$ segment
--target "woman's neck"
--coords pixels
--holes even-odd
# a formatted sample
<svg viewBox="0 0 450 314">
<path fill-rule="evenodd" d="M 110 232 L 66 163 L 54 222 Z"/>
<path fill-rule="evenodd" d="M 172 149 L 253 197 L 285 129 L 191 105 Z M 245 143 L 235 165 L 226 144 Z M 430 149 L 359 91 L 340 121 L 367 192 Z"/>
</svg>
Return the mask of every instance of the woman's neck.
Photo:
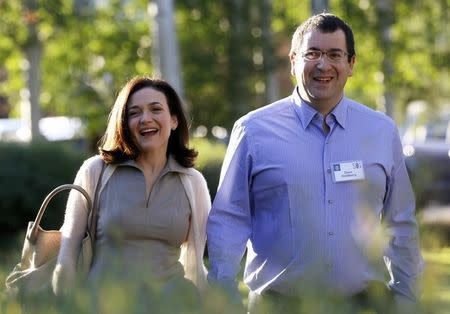
<svg viewBox="0 0 450 314">
<path fill-rule="evenodd" d="M 166 153 L 162 154 L 146 154 L 139 157 L 136 162 L 143 172 L 145 178 L 146 186 L 146 200 L 152 192 L 153 186 L 157 180 L 162 170 L 166 164 L 167 160 Z"/>
<path fill-rule="evenodd" d="M 146 174 L 151 174 L 155 175 L 159 174 L 166 164 L 167 160 L 166 154 L 164 153 L 161 153 L 157 154 L 144 154 L 139 157 L 136 161 L 136 162 L 142 169 Z"/>
</svg>

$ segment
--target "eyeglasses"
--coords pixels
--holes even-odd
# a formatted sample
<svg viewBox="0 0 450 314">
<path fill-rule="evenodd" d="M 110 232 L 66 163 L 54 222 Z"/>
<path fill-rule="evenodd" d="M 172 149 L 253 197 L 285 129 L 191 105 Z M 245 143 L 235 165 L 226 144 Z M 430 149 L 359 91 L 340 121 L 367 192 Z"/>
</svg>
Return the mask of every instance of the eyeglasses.
<svg viewBox="0 0 450 314">
<path fill-rule="evenodd" d="M 342 61 L 345 57 L 349 55 L 348 53 L 338 49 L 335 49 L 327 51 L 315 50 L 308 50 L 304 52 L 300 52 L 304 60 L 309 61 L 317 61 L 321 59 L 323 55 L 326 55 L 329 61 L 337 63 Z"/>
</svg>

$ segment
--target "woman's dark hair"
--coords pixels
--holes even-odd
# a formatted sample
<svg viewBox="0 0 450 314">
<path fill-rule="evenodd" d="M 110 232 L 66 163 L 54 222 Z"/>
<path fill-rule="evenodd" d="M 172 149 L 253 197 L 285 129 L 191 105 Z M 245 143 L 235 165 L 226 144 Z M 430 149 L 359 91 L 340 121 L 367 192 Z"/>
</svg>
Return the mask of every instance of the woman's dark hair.
<svg viewBox="0 0 450 314">
<path fill-rule="evenodd" d="M 99 151 L 102 158 L 106 163 L 118 163 L 130 159 L 137 159 L 141 153 L 140 149 L 133 139 L 128 125 L 127 106 L 133 94 L 144 88 L 151 88 L 161 92 L 165 95 L 171 116 L 175 115 L 178 122 L 177 128 L 171 132 L 168 143 L 167 152 L 167 156 L 172 155 L 181 166 L 188 167 L 193 167 L 198 153 L 193 149 L 188 148 L 189 142 L 189 128 L 187 120 L 180 97 L 169 83 L 161 79 L 153 78 L 142 76 L 137 76 L 128 81 L 120 91 L 117 97 L 109 116 L 107 128 L 105 133 L 100 142 Z"/>
<path fill-rule="evenodd" d="M 339 29 L 343 31 L 345 35 L 346 41 L 346 46 L 348 54 L 348 63 L 355 54 L 355 49 L 354 36 L 351 27 L 344 21 L 335 15 L 330 13 L 322 13 L 313 16 L 308 19 L 299 26 L 296 30 L 293 36 L 290 54 L 291 55 L 298 52 L 299 47 L 301 46 L 304 34 L 310 31 L 318 29 L 322 32 L 326 33 L 330 33 L 334 32 Z"/>
</svg>

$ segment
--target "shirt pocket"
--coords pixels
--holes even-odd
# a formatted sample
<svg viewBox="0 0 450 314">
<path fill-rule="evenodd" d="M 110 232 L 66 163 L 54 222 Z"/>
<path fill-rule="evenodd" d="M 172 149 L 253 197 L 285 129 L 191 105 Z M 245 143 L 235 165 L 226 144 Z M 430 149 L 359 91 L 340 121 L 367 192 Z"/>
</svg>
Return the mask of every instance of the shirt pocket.
<svg viewBox="0 0 450 314">
<path fill-rule="evenodd" d="M 365 202 L 369 207 L 374 210 L 377 215 L 381 213 L 384 203 L 388 189 L 388 178 L 386 168 L 381 162 L 374 161 L 364 162 L 364 170 L 365 180 L 355 181 L 359 188 L 359 193 L 361 200 Z"/>
<path fill-rule="evenodd" d="M 261 258 L 271 257 L 270 259 L 290 260 L 292 257 L 292 243 L 293 239 L 292 232 L 292 215 L 289 197 L 288 185 L 284 184 L 269 186 L 253 191 L 254 199 L 253 197 L 252 228 L 252 243 L 254 252 Z"/>
</svg>

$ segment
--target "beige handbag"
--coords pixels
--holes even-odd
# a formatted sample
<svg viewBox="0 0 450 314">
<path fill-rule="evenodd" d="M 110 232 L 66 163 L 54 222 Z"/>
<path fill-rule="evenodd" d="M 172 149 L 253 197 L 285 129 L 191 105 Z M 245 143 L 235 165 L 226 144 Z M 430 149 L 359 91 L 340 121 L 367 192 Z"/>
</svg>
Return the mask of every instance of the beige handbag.
<svg viewBox="0 0 450 314">
<path fill-rule="evenodd" d="M 70 184 L 66 184 L 57 187 L 47 195 L 41 206 L 34 222 L 29 221 L 27 231 L 23 246 L 21 260 L 14 268 L 6 279 L 6 285 L 8 294 L 14 295 L 18 293 L 25 294 L 33 293 L 47 289 L 51 289 L 51 284 L 52 274 L 56 264 L 61 242 L 61 231 L 53 230 L 45 230 L 40 227 L 40 222 L 48 204 L 55 195 L 62 191 L 70 189 L 74 189 L 80 192 L 86 198 L 89 211 L 88 223 L 88 227 L 80 249 L 77 267 L 79 272 L 83 274 L 87 274 L 90 268 L 93 256 L 93 247 L 95 239 L 96 219 L 96 204 L 92 207 L 92 202 L 87 192 L 81 186 Z M 97 198 L 98 188 L 99 183 L 95 192 L 95 199 Z"/>
</svg>

